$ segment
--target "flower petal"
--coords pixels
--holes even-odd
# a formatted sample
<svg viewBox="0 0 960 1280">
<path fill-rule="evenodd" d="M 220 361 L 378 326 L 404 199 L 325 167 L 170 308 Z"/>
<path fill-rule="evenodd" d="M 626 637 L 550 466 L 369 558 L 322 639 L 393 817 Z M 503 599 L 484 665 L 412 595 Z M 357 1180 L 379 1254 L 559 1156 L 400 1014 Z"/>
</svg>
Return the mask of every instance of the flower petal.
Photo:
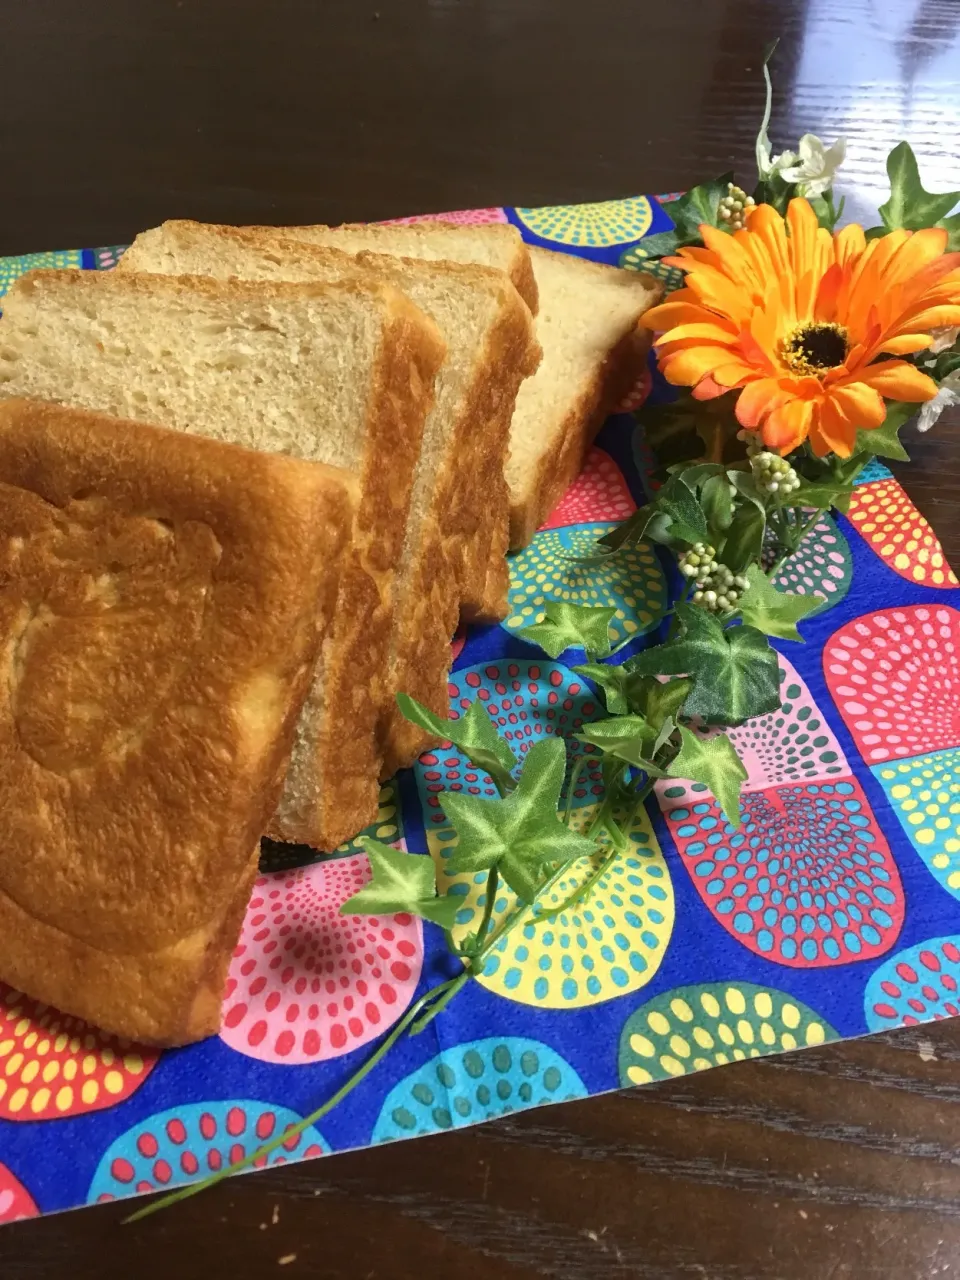
<svg viewBox="0 0 960 1280">
<path fill-rule="evenodd" d="M 692 302 L 677 302 L 674 294 L 669 301 L 650 309 L 640 318 L 645 327 L 656 330 L 669 330 L 676 325 L 707 322 L 728 325 L 732 333 L 736 333 L 736 328 L 723 318 Z"/>
<path fill-rule="evenodd" d="M 712 342 L 736 344 L 739 336 L 721 323 L 714 323 L 714 317 L 710 316 L 708 322 L 698 322 L 678 325 L 671 328 L 658 339 L 656 344 L 659 348 L 669 344 L 694 339 L 706 340 Z"/>
<path fill-rule="evenodd" d="M 858 428 L 867 429 L 881 425 L 885 419 L 886 408 L 880 392 L 858 380 L 842 386 L 834 386 L 830 391 L 830 397 L 848 419 Z"/>
<path fill-rule="evenodd" d="M 810 434 L 810 441 L 816 455 L 822 457 L 831 451 L 842 457 L 849 457 L 856 442 L 856 427 L 838 405 L 828 396 L 817 406 L 817 410 Z"/>
<path fill-rule="evenodd" d="M 705 401 L 717 398 L 729 391 L 728 387 L 718 385 L 709 374 L 704 377 L 692 388 L 691 395 L 696 401 Z"/>
<path fill-rule="evenodd" d="M 866 242 L 864 230 L 860 225 L 854 223 L 845 227 L 834 236 L 834 243 L 835 261 L 839 266 L 844 267 L 852 266 L 866 248 Z"/>
<path fill-rule="evenodd" d="M 760 378 L 746 384 L 742 390 L 736 404 L 736 416 L 741 425 L 749 429 L 757 429 L 765 416 L 789 397 L 790 393 L 783 391 L 776 378 Z"/>
<path fill-rule="evenodd" d="M 678 351 L 668 356 L 661 364 L 661 369 L 667 381 L 673 385 L 692 386 L 699 382 L 701 378 L 713 372 L 717 365 L 729 361 L 729 352 L 723 347 L 704 345 Z"/>
<path fill-rule="evenodd" d="M 911 333 L 883 340 L 879 345 L 882 352 L 893 355 L 904 355 L 913 354 L 919 351 L 924 350 L 931 346 L 933 340 L 930 334 Z"/>
<path fill-rule="evenodd" d="M 791 399 L 774 410 L 765 420 L 762 430 L 762 437 L 765 444 L 783 454 L 787 454 L 799 446 L 808 435 L 814 412 L 814 402 L 809 400 Z"/>
<path fill-rule="evenodd" d="M 857 381 L 844 389 L 848 391 L 857 386 L 869 387 L 886 398 L 915 402 L 932 399 L 936 395 L 937 385 L 931 378 L 909 363 L 897 360 L 889 360 L 872 365 L 860 371 Z"/>
</svg>

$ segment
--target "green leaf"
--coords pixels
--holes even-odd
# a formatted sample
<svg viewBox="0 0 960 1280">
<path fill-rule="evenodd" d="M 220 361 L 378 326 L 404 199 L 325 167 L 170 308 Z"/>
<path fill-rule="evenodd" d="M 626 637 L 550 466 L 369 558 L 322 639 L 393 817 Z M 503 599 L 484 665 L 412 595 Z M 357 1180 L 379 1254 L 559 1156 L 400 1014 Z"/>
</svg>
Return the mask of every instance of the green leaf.
<svg viewBox="0 0 960 1280">
<path fill-rule="evenodd" d="M 369 857 L 372 874 L 371 880 L 340 907 L 340 914 L 390 915 L 403 911 L 422 917 L 448 930 L 452 929 L 459 902 L 455 897 L 436 897 L 435 867 L 431 857 L 401 851 L 370 837 L 365 837 L 360 840 Z"/>
<path fill-rule="evenodd" d="M 675 721 L 694 683 L 693 678 L 684 678 L 662 681 L 651 675 L 627 675 L 632 684 L 627 684 L 626 695 L 631 709 L 642 715 L 655 730 L 659 730 L 667 720 Z"/>
<path fill-rule="evenodd" d="M 590 663 L 572 667 L 575 672 L 587 678 L 600 687 L 604 694 L 606 709 L 610 715 L 624 714 L 628 709 L 626 690 L 631 678 L 629 673 L 625 671 L 622 666 L 602 663 Z"/>
<path fill-rule="evenodd" d="M 566 748 L 563 739 L 553 736 L 540 740 L 530 748 L 516 789 L 504 799 L 485 799 L 447 791 L 443 798 L 444 811 L 457 832 L 458 841 L 444 865 L 450 874 L 482 871 L 496 865 L 504 880 L 524 902 L 532 902 L 542 881 L 545 864 L 561 865 L 596 853 L 596 845 L 567 826 L 559 817 L 557 811 L 566 767 Z"/>
<path fill-rule="evenodd" d="M 731 170 L 718 178 L 691 188 L 676 200 L 667 202 L 662 205 L 663 210 L 674 224 L 675 231 L 682 245 L 700 242 L 699 226 L 705 223 L 715 227 L 723 225 L 718 215 L 719 201 L 728 194 L 729 184 L 734 180 Z"/>
<path fill-rule="evenodd" d="M 737 829 L 740 825 L 740 793 L 742 784 L 749 774 L 727 734 L 721 734 L 704 739 L 680 725 L 681 749 L 666 769 L 670 776 L 692 780 L 707 786 L 716 798 L 729 822 Z"/>
<path fill-rule="evenodd" d="M 736 512 L 719 554 L 718 559 L 736 574 L 741 574 L 750 563 L 758 559 L 762 550 L 766 521 L 764 512 L 753 505 L 746 505 L 739 508 Z"/>
<path fill-rule="evenodd" d="M 658 731 L 640 715 L 629 714 L 603 719 L 586 726 L 575 736 L 580 740 L 595 745 L 606 755 L 613 756 L 635 767 L 646 769 Z"/>
<path fill-rule="evenodd" d="M 951 216 L 942 218 L 935 225 L 948 231 L 948 237 L 945 251 L 950 252 L 954 252 L 960 249 L 960 213 Z"/>
<path fill-rule="evenodd" d="M 670 521 L 667 532 L 670 538 L 692 544 L 707 537 L 707 527 L 703 512 L 695 496 L 684 482 L 681 475 L 674 475 L 659 491 L 653 504 L 658 514 L 668 517 Z"/>
<path fill-rule="evenodd" d="M 487 772 L 501 791 L 511 791 L 515 785 L 512 775 L 518 761 L 506 741 L 499 734 L 481 701 L 476 699 L 465 714 L 457 720 L 442 719 L 407 694 L 398 693 L 397 702 L 404 717 L 433 735 L 449 741 L 461 750 L 473 764 Z"/>
<path fill-rule="evenodd" d="M 822 601 L 816 595 L 802 596 L 777 590 L 760 567 L 755 564 L 750 566 L 747 574 L 749 585 L 741 598 L 738 608 L 745 624 L 755 627 L 766 635 L 803 643 L 803 639 L 796 625 L 802 618 L 821 607 Z"/>
<path fill-rule="evenodd" d="M 710 477 L 703 485 L 700 497 L 700 502 L 708 527 L 708 532 L 711 536 L 724 533 L 728 530 L 732 522 L 734 509 L 730 489 L 730 484 L 724 472 Z"/>
<path fill-rule="evenodd" d="M 668 230 L 644 237 L 640 242 L 644 255 L 650 258 L 659 258 L 673 253 L 680 245 L 680 240 L 675 230 Z"/>
<path fill-rule="evenodd" d="M 903 425 L 920 409 L 917 403 L 895 401 L 887 403 L 887 412 L 885 420 L 879 427 L 867 430 L 862 429 L 857 432 L 855 452 L 871 454 L 880 457 L 909 462 L 909 455 L 899 440 L 898 434 Z"/>
<path fill-rule="evenodd" d="M 575 605 L 562 601 L 553 600 L 545 603 L 545 619 L 519 631 L 518 635 L 530 643 L 538 645 L 554 660 L 569 647 L 583 648 L 589 655 L 600 657 L 608 655 L 611 649 L 608 627 L 616 616 L 617 608 L 600 606 L 596 607 Z"/>
<path fill-rule="evenodd" d="M 890 199 L 878 210 L 887 230 L 902 228 L 917 230 L 943 224 L 946 217 L 960 200 L 960 191 L 937 194 L 927 192 L 922 185 L 916 158 L 910 144 L 902 140 L 888 155 L 887 170 L 891 186 Z M 952 225 L 948 230 L 954 233 Z"/>
<path fill-rule="evenodd" d="M 824 481 L 822 482 L 804 482 L 799 489 L 790 495 L 789 503 L 791 507 L 827 510 L 834 506 L 844 510 L 848 506 L 853 485 L 840 481 L 834 482 Z"/>
<path fill-rule="evenodd" d="M 698 716 L 707 724 L 736 725 L 753 716 L 767 713 L 779 708 L 779 667 L 776 654 L 762 632 L 747 624 L 724 629 L 715 616 L 693 605 L 678 603 L 674 611 L 683 629 L 681 635 L 663 644 L 645 650 L 625 664 L 632 671 L 642 674 L 680 674 L 692 676 L 695 684 L 684 703 L 684 714 Z"/>
</svg>

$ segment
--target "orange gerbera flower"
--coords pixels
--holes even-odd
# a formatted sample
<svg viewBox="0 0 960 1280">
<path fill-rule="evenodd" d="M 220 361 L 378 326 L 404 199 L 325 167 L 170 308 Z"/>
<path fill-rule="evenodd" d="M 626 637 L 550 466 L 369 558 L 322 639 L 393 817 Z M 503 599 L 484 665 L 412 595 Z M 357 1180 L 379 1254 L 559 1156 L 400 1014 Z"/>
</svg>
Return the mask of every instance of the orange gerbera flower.
<svg viewBox="0 0 960 1280">
<path fill-rule="evenodd" d="M 806 199 L 792 200 L 785 219 L 767 204 L 749 211 L 747 227 L 731 235 L 706 225 L 700 228 L 705 248 L 685 248 L 666 262 L 687 272 L 686 286 L 643 317 L 647 327 L 665 331 L 657 342 L 661 370 L 671 384 L 693 387 L 696 399 L 709 399 L 740 388 L 735 412 L 743 427 L 760 432 L 765 445 L 786 454 L 808 438 L 818 457 L 832 451 L 845 458 L 853 451 L 857 429 L 877 428 L 886 418 L 886 399 L 921 402 L 936 395 L 936 383 L 900 357 L 929 347 L 933 328 L 960 325 L 960 253 L 945 254 L 947 232 L 936 228 L 913 232 L 898 229 L 867 243 L 862 227 L 850 224 L 834 235 L 819 227 L 816 215 Z"/>
</svg>

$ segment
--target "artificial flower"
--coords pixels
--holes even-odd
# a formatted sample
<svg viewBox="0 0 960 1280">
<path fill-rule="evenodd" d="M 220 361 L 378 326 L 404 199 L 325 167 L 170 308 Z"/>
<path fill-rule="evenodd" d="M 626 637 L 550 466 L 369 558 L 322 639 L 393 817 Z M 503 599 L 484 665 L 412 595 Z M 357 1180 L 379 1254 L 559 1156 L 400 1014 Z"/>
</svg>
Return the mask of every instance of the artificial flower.
<svg viewBox="0 0 960 1280">
<path fill-rule="evenodd" d="M 930 331 L 932 340 L 929 349 L 930 354 L 937 355 L 953 347 L 960 332 L 960 326 L 939 327 Z"/>
<path fill-rule="evenodd" d="M 935 424 L 944 410 L 960 405 L 960 370 L 943 378 L 934 398 L 923 404 L 921 408 L 917 424 L 918 430 L 924 432 L 929 431 Z"/>
<path fill-rule="evenodd" d="M 857 430 L 877 428 L 886 419 L 885 399 L 922 403 L 936 396 L 937 383 L 901 357 L 930 347 L 932 329 L 960 324 L 960 253 L 944 253 L 948 235 L 944 229 L 896 230 L 868 242 L 861 227 L 852 223 L 833 236 L 820 226 L 810 203 L 798 197 L 791 202 L 785 219 L 766 203 L 749 210 L 746 228 L 730 234 L 704 224 L 700 229 L 705 247 L 684 248 L 666 263 L 686 271 L 686 285 L 644 316 L 646 326 L 663 332 L 657 343 L 660 366 L 668 383 L 693 387 L 693 397 L 704 401 L 738 388 L 736 415 L 742 426 L 758 433 L 766 446 L 784 455 L 808 439 L 819 457 L 831 451 L 845 458 L 854 450 Z"/>
<path fill-rule="evenodd" d="M 797 157 L 782 156 L 777 158 L 778 171 L 782 179 L 797 186 L 797 195 L 811 199 L 820 196 L 832 185 L 835 172 L 845 157 L 846 141 L 844 137 L 839 137 L 831 147 L 826 148 L 821 140 L 813 134 L 806 134 L 799 140 Z"/>
</svg>

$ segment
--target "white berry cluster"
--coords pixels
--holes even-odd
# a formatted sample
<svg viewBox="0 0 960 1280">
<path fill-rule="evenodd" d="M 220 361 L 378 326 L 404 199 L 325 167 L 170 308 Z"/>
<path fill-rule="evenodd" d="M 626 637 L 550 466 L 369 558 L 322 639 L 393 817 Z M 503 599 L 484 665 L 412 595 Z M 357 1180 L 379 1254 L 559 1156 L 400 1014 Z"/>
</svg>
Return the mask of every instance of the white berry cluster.
<svg viewBox="0 0 960 1280">
<path fill-rule="evenodd" d="M 753 454 L 750 459 L 751 470 L 758 487 L 762 492 L 787 496 L 799 489 L 801 483 L 800 478 L 787 460 L 771 452 L 764 451 Z"/>
<path fill-rule="evenodd" d="M 746 444 L 746 451 L 748 459 L 752 458 L 763 451 L 763 445 L 762 440 L 758 432 L 753 431 L 743 428 L 737 432 L 737 439 Z"/>
<path fill-rule="evenodd" d="M 693 603 L 713 612 L 726 612 L 735 608 L 743 591 L 747 589 L 748 583 L 745 577 L 733 574 L 727 566 L 718 563 L 714 558 L 716 553 L 712 546 L 702 543 L 697 543 L 679 559 L 679 568 L 684 577 L 693 581 L 695 589 L 692 599 Z"/>
<path fill-rule="evenodd" d="M 728 195 L 719 201 L 718 214 L 720 220 L 728 224 L 732 230 L 740 230 L 746 225 L 746 209 L 755 205 L 755 201 L 744 190 L 732 183 L 728 183 Z"/>
</svg>

